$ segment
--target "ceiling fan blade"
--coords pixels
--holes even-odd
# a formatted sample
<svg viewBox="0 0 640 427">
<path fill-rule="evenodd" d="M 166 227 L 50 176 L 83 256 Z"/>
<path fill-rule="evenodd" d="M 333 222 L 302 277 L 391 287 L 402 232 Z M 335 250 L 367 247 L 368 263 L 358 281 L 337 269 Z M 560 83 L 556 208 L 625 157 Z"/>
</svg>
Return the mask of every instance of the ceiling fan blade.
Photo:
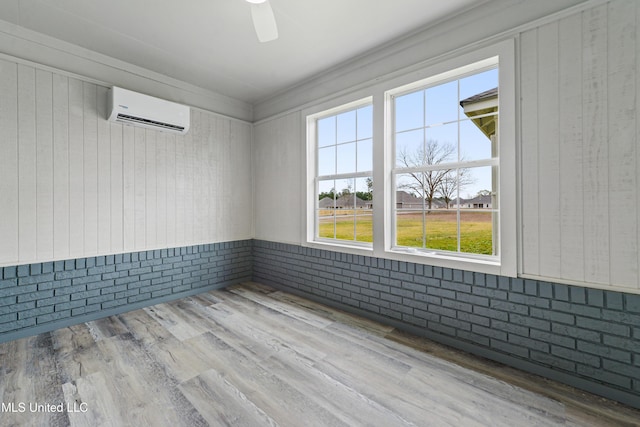
<svg viewBox="0 0 640 427">
<path fill-rule="evenodd" d="M 258 4 L 251 4 L 251 12 L 255 30 L 259 41 L 263 43 L 274 40 L 278 38 L 278 32 L 274 14 L 272 9 L 268 0 Z"/>
</svg>

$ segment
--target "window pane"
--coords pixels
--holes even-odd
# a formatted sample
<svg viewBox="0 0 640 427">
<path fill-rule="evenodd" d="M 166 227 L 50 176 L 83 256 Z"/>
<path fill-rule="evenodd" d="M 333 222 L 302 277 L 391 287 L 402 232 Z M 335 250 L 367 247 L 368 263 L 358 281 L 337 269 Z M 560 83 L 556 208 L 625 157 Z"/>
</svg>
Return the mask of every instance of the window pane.
<svg viewBox="0 0 640 427">
<path fill-rule="evenodd" d="M 336 195 L 335 192 L 335 180 L 323 180 L 318 182 L 318 207 L 322 209 L 325 208 L 334 208 Z"/>
<path fill-rule="evenodd" d="M 482 129 L 483 124 L 489 126 L 490 129 L 494 129 L 492 122 L 494 122 L 494 117 L 484 117 L 475 121 L 467 120 L 460 122 L 460 138 L 461 160 L 469 161 L 470 160 L 487 159 L 492 158 L 492 141 L 494 137 L 487 136 Z"/>
<path fill-rule="evenodd" d="M 419 128 L 424 126 L 424 91 L 420 91 L 397 97 L 395 100 L 395 131 L 398 132 L 406 130 Z"/>
<path fill-rule="evenodd" d="M 487 167 L 467 168 L 460 169 L 459 185 L 461 198 L 461 208 L 473 208 L 474 204 L 485 203 L 491 203 L 491 194 L 496 193 L 497 176 L 493 176 L 498 172 L 496 167 L 486 166 Z"/>
<path fill-rule="evenodd" d="M 372 196 L 373 185 L 372 178 L 368 177 L 369 178 L 358 178 L 355 183 L 357 199 L 356 220 L 356 233 L 355 237 L 356 241 L 365 242 L 372 242 L 373 235 Z"/>
<path fill-rule="evenodd" d="M 458 119 L 458 112 L 459 108 L 458 97 L 458 80 L 426 89 L 426 97 L 425 101 L 426 109 L 425 123 L 427 126 L 441 123 L 454 121 Z"/>
<path fill-rule="evenodd" d="M 318 182 L 317 220 L 318 222 L 318 236 L 325 238 L 334 238 L 335 234 L 334 226 L 335 212 L 335 180 L 323 180 Z"/>
<path fill-rule="evenodd" d="M 425 205 L 423 198 L 424 191 L 423 187 L 424 177 L 422 173 L 416 173 L 412 174 L 399 174 L 395 176 L 396 188 L 395 200 L 396 214 L 396 245 L 403 246 L 420 248 L 424 248 L 424 235 L 425 229 L 424 216 L 422 211 Z"/>
<path fill-rule="evenodd" d="M 373 169 L 372 164 L 372 139 L 365 139 L 367 140 L 358 141 L 357 146 L 357 169 L 359 172 L 370 171 Z"/>
<path fill-rule="evenodd" d="M 479 73 L 460 79 L 460 100 L 466 100 L 465 99 L 479 94 L 488 90 L 493 89 L 498 87 L 498 68 Z"/>
<path fill-rule="evenodd" d="M 318 237 L 327 238 L 335 238 L 335 209 L 318 209 Z"/>
<path fill-rule="evenodd" d="M 493 247 L 493 227 L 494 219 L 497 220 L 497 213 L 489 212 L 470 212 L 461 210 L 460 217 L 460 246 L 461 252 L 488 255 L 495 255 Z"/>
<path fill-rule="evenodd" d="M 358 199 L 357 204 L 359 209 L 364 209 L 371 208 L 372 202 L 373 192 L 373 185 L 372 178 L 368 177 L 369 178 L 357 178 L 355 181 L 355 185 L 356 195 Z"/>
<path fill-rule="evenodd" d="M 460 171 L 455 169 L 440 175 L 436 193 L 437 197 L 437 208 L 449 209 L 453 209 L 459 196 L 458 192 L 459 188 L 458 184 L 460 178 L 458 175 Z"/>
<path fill-rule="evenodd" d="M 422 160 L 424 151 L 424 132 L 423 128 L 415 131 L 404 132 L 396 134 L 395 140 L 396 148 L 396 167 L 413 167 L 422 164 Z"/>
<path fill-rule="evenodd" d="M 428 177 L 425 173 L 417 172 L 416 173 L 406 174 L 400 174 L 396 175 L 396 206 L 399 210 L 401 208 L 410 209 L 423 209 L 425 196 L 427 192 L 427 181 Z"/>
<path fill-rule="evenodd" d="M 373 125 L 372 120 L 372 110 L 373 108 L 370 104 L 369 106 L 363 107 L 357 110 L 357 139 L 362 139 L 371 138 L 372 136 Z"/>
<path fill-rule="evenodd" d="M 341 180 L 336 180 L 336 187 L 338 190 L 338 197 L 336 201 L 336 238 L 343 240 L 354 240 L 355 216 L 356 202 L 355 183 L 355 179 L 343 179 Z"/>
<path fill-rule="evenodd" d="M 396 245 L 398 246 L 418 248 L 424 248 L 425 243 L 424 236 L 425 230 L 424 213 L 420 211 L 413 211 L 406 209 L 398 209 L 396 212 Z"/>
<path fill-rule="evenodd" d="M 336 173 L 336 146 L 331 146 L 327 147 L 318 149 L 318 176 L 330 175 Z"/>
<path fill-rule="evenodd" d="M 426 219 L 426 248 L 436 250 L 457 251 L 457 212 L 454 210 L 448 210 L 435 210 L 427 211 L 425 215 Z"/>
<path fill-rule="evenodd" d="M 330 145 L 334 145 L 336 142 L 336 120 L 335 115 L 331 117 L 325 118 L 317 121 L 318 142 L 318 146 L 322 147 Z"/>
<path fill-rule="evenodd" d="M 356 172 L 356 143 L 354 142 L 352 143 L 343 144 L 337 146 L 337 173 L 352 173 Z"/>
<path fill-rule="evenodd" d="M 458 135 L 458 122 L 437 126 L 426 129 L 426 153 L 427 164 L 431 165 L 457 161 Z"/>
<path fill-rule="evenodd" d="M 337 143 L 356 141 L 356 110 L 339 114 L 337 117 Z"/>
</svg>

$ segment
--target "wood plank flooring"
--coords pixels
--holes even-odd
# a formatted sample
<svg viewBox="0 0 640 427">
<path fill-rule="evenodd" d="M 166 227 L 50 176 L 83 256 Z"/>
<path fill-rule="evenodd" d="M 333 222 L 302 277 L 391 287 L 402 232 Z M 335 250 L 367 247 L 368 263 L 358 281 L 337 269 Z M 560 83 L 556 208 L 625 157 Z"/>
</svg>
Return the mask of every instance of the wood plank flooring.
<svg viewBox="0 0 640 427">
<path fill-rule="evenodd" d="M 558 426 L 638 425 L 640 412 L 488 361 L 482 360 L 366 320 L 252 282 L 236 286 L 0 345 L 0 426 L 223 426 Z"/>
</svg>

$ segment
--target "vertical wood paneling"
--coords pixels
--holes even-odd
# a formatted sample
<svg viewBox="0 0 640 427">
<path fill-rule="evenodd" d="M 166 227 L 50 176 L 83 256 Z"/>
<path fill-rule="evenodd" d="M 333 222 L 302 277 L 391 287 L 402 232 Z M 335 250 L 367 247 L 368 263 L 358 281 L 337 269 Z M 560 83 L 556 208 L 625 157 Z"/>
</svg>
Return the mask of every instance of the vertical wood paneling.
<svg viewBox="0 0 640 427">
<path fill-rule="evenodd" d="M 84 128 L 84 182 L 85 180 L 84 189 L 84 255 L 93 255 L 98 253 L 98 159 L 97 136 L 97 89 L 96 85 L 86 82 L 83 84 L 84 106 Z"/>
<path fill-rule="evenodd" d="M 54 74 L 53 79 L 53 169 L 54 173 L 53 182 L 53 194 L 54 212 L 53 216 L 54 228 L 54 257 L 59 259 L 68 257 L 70 252 L 69 239 L 70 232 L 69 211 L 70 198 L 69 193 L 69 154 L 69 81 L 67 77 Z"/>
<path fill-rule="evenodd" d="M 585 232 L 584 243 L 585 267 L 585 281 L 593 283 L 610 284 L 610 272 L 609 199 L 608 149 L 607 136 L 608 132 L 607 109 L 607 9 L 605 5 L 584 12 L 583 29 L 583 131 L 584 225 Z"/>
<path fill-rule="evenodd" d="M 69 78 L 69 85 L 69 186 L 69 219 L 70 257 L 84 256 L 84 231 L 85 227 L 84 220 L 84 142 L 83 107 L 84 103 L 83 90 L 83 84 L 79 79 Z"/>
<path fill-rule="evenodd" d="M 134 175 L 135 179 L 134 184 L 134 192 L 135 196 L 134 207 L 135 229 L 134 236 L 135 248 L 146 248 L 146 154 L 145 128 L 134 127 Z"/>
<path fill-rule="evenodd" d="M 105 119 L 107 115 L 106 109 L 108 89 L 103 87 L 97 87 L 97 162 L 97 186 L 98 226 L 97 230 L 98 250 L 99 253 L 108 253 L 111 249 L 112 245 L 111 238 L 111 219 L 112 215 L 111 208 L 111 143 L 110 124 Z"/>
<path fill-rule="evenodd" d="M 131 126 L 123 126 L 123 208 L 123 242 L 125 251 L 133 251 L 136 247 L 136 191 L 135 158 L 136 151 L 135 146 L 136 142 L 134 128 Z"/>
<path fill-rule="evenodd" d="M 545 174 L 539 174 L 539 193 L 538 197 L 539 227 L 540 238 L 544 243 L 539 252 L 540 268 L 540 274 L 547 277 L 560 277 L 561 264 L 560 239 L 560 197 L 558 184 L 560 175 L 559 154 L 559 113 L 558 92 L 559 86 L 558 63 L 558 23 L 554 22 L 538 29 L 538 94 L 539 98 L 538 109 L 539 136 L 538 141 L 538 157 L 540 164 L 545 166 Z"/>
<path fill-rule="evenodd" d="M 146 248 L 155 248 L 157 244 L 157 173 L 163 173 L 156 170 L 156 159 L 157 155 L 156 136 L 157 132 L 146 128 L 145 133 L 145 147 L 146 151 L 145 158 L 145 230 Z"/>
<path fill-rule="evenodd" d="M 203 207 L 202 192 L 203 186 L 196 184 L 202 182 L 202 176 L 203 160 L 201 155 L 195 153 L 202 153 L 202 139 L 203 135 L 202 128 L 202 113 L 199 111 L 193 111 L 193 128 L 190 129 L 191 136 L 192 160 L 192 165 L 191 169 L 192 173 L 192 198 L 193 237 L 195 241 L 199 243 L 202 239 L 204 230 L 203 217 L 205 214 Z"/>
<path fill-rule="evenodd" d="M 559 31 L 559 63 L 560 83 L 558 92 L 560 129 L 559 150 L 560 175 L 559 180 L 560 202 L 561 262 L 561 278 L 584 281 L 584 220 L 582 138 L 582 128 L 583 124 L 582 107 L 582 18 L 579 13 L 560 22 Z"/>
<path fill-rule="evenodd" d="M 168 173 L 167 168 L 166 133 L 158 132 L 156 136 L 156 158 L 157 180 L 156 205 L 157 222 L 156 233 L 156 246 L 162 247 L 166 245 L 167 239 L 167 185 Z"/>
<path fill-rule="evenodd" d="M 37 141 L 36 166 L 37 222 L 36 226 L 37 238 L 37 259 L 52 259 L 54 252 L 54 223 L 53 150 L 53 86 L 52 73 L 48 71 L 36 70 L 36 137 Z"/>
<path fill-rule="evenodd" d="M 244 123 L 236 122 L 231 122 L 231 126 L 237 130 L 238 138 L 237 137 L 239 150 L 237 154 L 237 159 L 244 159 L 239 162 L 241 168 L 240 187 L 245 189 L 249 195 L 252 195 L 252 179 L 253 173 L 251 161 L 251 130 L 250 126 Z M 242 197 L 240 198 L 235 198 L 237 205 L 238 224 L 233 234 L 243 236 L 249 238 L 253 236 L 253 197 Z"/>
<path fill-rule="evenodd" d="M 220 186 L 218 195 L 219 207 L 217 214 L 218 218 L 217 224 L 218 230 L 217 237 L 223 241 L 229 233 L 230 229 L 233 225 L 233 217 L 232 198 L 237 197 L 233 191 L 235 183 L 235 179 L 238 173 L 237 167 L 232 168 L 230 162 L 221 162 L 217 165 L 221 172 Z M 232 145 L 236 142 L 230 138 L 230 122 L 221 118 L 217 118 L 219 141 L 229 140 L 228 144 L 221 143 L 217 144 L 219 158 L 223 159 L 230 158 Z"/>
<path fill-rule="evenodd" d="M 18 142 L 19 146 L 18 153 L 18 167 L 19 177 L 18 181 L 19 195 L 19 260 L 31 261 L 37 259 L 37 192 L 36 188 L 37 180 L 37 157 L 35 93 L 35 70 L 31 67 L 19 64 L 18 69 Z"/>
<path fill-rule="evenodd" d="M 253 149 L 254 153 L 253 174 L 255 178 L 255 198 L 254 202 L 255 222 L 255 234 L 257 238 L 287 242 L 295 242 L 300 240 L 300 232 L 304 226 L 302 221 L 305 202 L 302 189 L 304 181 L 298 178 L 304 173 L 300 160 L 304 151 L 304 144 L 300 144 L 300 138 L 302 118 L 300 112 L 295 112 L 282 117 L 256 126 Z M 278 188 L 274 193 L 268 189 Z"/>
<path fill-rule="evenodd" d="M 539 166 L 538 157 L 538 128 L 539 124 L 538 113 L 538 30 L 531 30 L 521 35 L 522 64 L 521 69 L 521 100 L 522 146 L 521 151 L 523 160 L 522 165 L 522 219 L 523 271 L 528 274 L 536 275 L 540 274 L 539 253 L 540 249 L 539 226 L 538 170 Z"/>
<path fill-rule="evenodd" d="M 213 221 L 214 227 L 213 238 L 217 240 L 222 240 L 224 231 L 221 226 L 224 220 L 222 216 L 224 210 L 223 206 L 225 202 L 222 198 L 222 194 L 226 191 L 224 180 L 224 173 L 217 173 L 214 181 L 215 185 L 211 189 L 209 195 L 215 202 L 215 206 L 213 206 Z M 212 127 L 212 135 L 214 142 L 212 149 L 212 154 L 214 158 L 213 167 L 218 171 L 224 170 L 224 163 L 221 156 L 221 149 L 224 139 L 224 130 L 221 117 L 211 117 Z"/>
<path fill-rule="evenodd" d="M 167 164 L 166 162 L 167 180 L 167 186 L 166 207 L 167 225 L 166 229 L 167 236 L 166 243 L 168 247 L 174 247 L 176 244 L 176 203 L 177 198 L 176 193 L 176 168 L 177 164 L 176 159 L 176 134 L 167 134 L 166 138 Z"/>
<path fill-rule="evenodd" d="M 175 195 L 176 217 L 175 221 L 176 225 L 176 246 L 186 241 L 185 237 L 186 229 L 186 178 L 187 180 L 186 173 L 185 142 L 185 138 L 182 134 L 175 137 L 175 152 L 176 174 L 176 191 Z"/>
<path fill-rule="evenodd" d="M 215 230 L 215 224 L 211 220 L 214 214 L 213 210 L 215 206 L 215 200 L 211 198 L 211 189 L 216 172 L 215 165 L 213 161 L 213 148 L 214 140 L 213 136 L 214 126 L 213 117 L 209 114 L 202 114 L 204 136 L 203 141 L 202 159 L 205 165 L 202 178 L 204 182 L 212 183 L 208 186 L 202 188 L 202 194 L 203 202 L 207 211 L 207 215 L 205 218 L 206 237 L 209 242 L 213 238 Z"/>
<path fill-rule="evenodd" d="M 111 241 L 112 251 L 117 253 L 124 251 L 124 201 L 125 197 L 124 188 L 124 172 L 123 139 L 123 126 L 118 124 L 110 123 L 110 129 L 111 179 L 110 183 L 111 187 L 110 191 L 111 199 L 110 205 L 111 211 L 110 219 L 111 223 Z"/>
<path fill-rule="evenodd" d="M 635 109 L 636 131 L 635 137 L 636 149 L 636 182 L 640 184 L 640 33 L 637 28 L 640 24 L 640 8 L 637 4 L 635 16 L 636 22 L 636 49 L 635 53 L 636 65 L 636 95 Z M 640 197 L 637 197 L 636 213 L 637 229 L 637 241 L 640 242 Z M 640 247 L 637 255 L 638 261 L 637 261 L 640 266 Z M 639 274 L 637 287 L 640 289 L 640 274 Z"/>
<path fill-rule="evenodd" d="M 618 285 L 634 288 L 638 288 L 638 226 L 637 222 L 638 184 L 636 179 L 637 159 L 635 136 L 636 136 L 636 67 L 636 27 L 635 14 L 636 2 L 618 2 L 610 3 L 608 9 L 608 100 L 608 145 L 609 195 L 610 241 L 610 260 L 611 282 Z"/>
<path fill-rule="evenodd" d="M 193 193 L 195 184 L 194 161 L 195 156 L 193 142 L 193 132 L 190 132 L 184 136 L 185 186 L 184 190 L 185 196 L 184 200 L 185 208 L 184 212 L 185 230 L 182 241 L 195 241 L 194 226 L 195 219 L 194 210 L 194 195 Z M 192 118 L 192 126 L 197 127 L 198 120 L 195 114 Z"/>
<path fill-rule="evenodd" d="M 0 263 L 17 263 L 19 248 L 19 236 L 18 232 L 19 224 L 18 147 L 18 79 L 17 64 L 0 59 L 0 192 L 2 199 L 0 207 Z"/>
</svg>

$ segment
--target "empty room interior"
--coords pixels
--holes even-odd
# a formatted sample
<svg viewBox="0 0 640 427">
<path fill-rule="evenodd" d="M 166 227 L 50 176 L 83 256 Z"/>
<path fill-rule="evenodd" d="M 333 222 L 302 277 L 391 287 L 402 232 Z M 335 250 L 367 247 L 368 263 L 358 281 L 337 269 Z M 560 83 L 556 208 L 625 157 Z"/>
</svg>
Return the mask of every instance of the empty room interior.
<svg viewBox="0 0 640 427">
<path fill-rule="evenodd" d="M 8 0 L 0 2 L 0 425 L 305 426 L 595 426 L 640 425 L 640 2 L 633 0 L 261 0 L 109 1 L 59 0 Z"/>
</svg>

